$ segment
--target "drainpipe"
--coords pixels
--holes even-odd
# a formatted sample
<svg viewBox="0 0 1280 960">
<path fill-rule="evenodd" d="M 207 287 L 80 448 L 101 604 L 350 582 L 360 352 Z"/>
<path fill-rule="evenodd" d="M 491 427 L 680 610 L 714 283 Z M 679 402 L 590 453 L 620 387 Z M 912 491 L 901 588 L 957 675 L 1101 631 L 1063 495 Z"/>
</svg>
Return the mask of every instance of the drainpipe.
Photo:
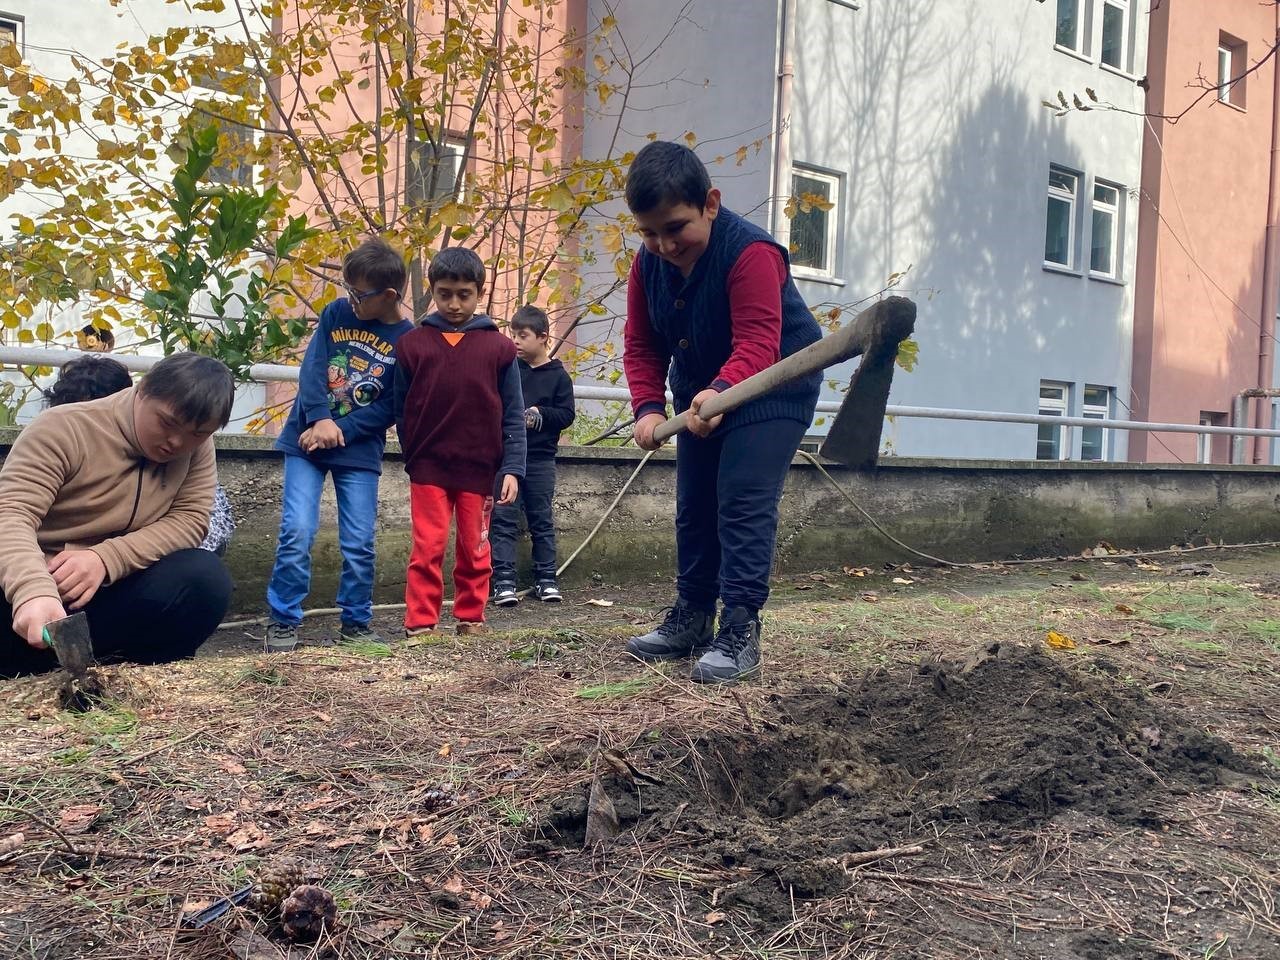
<svg viewBox="0 0 1280 960">
<path fill-rule="evenodd" d="M 1246 393 L 1242 392 L 1234 397 L 1232 403 L 1231 426 L 1246 426 L 1248 405 Z M 1230 463 L 1235 464 L 1241 464 L 1245 463 L 1246 452 L 1245 448 L 1246 438 L 1241 435 L 1233 435 L 1231 441 L 1231 452 Z"/>
<path fill-rule="evenodd" d="M 786 200 L 791 194 L 792 165 L 791 146 L 791 104 L 794 73 L 795 28 L 797 0 L 783 0 L 780 27 L 780 44 L 777 75 L 774 166 L 771 188 L 771 232 L 777 242 L 785 248 L 789 248 L 790 220 L 783 214 Z"/>
<path fill-rule="evenodd" d="M 1258 388 L 1265 390 L 1271 388 L 1273 379 L 1275 322 L 1280 291 L 1280 173 L 1280 64 L 1273 62 L 1273 100 L 1269 186 L 1264 254 L 1264 284 L 1260 333 Z M 1253 449 L 1253 463 L 1270 462 L 1270 442 L 1268 438 L 1255 438 Z M 1256 425 L 1263 428 L 1267 406 L 1265 400 L 1259 399 L 1256 409 Z M 1276 8 L 1276 43 L 1280 46 L 1280 4 Z"/>
</svg>

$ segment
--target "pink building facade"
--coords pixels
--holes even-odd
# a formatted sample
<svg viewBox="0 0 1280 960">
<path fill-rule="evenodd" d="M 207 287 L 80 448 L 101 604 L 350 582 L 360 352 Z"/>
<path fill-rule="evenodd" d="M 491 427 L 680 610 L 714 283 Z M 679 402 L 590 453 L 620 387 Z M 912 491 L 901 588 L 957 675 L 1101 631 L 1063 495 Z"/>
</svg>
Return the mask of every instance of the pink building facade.
<svg viewBox="0 0 1280 960">
<path fill-rule="evenodd" d="M 1234 398 L 1243 390 L 1274 385 L 1275 250 L 1268 248 L 1268 222 L 1275 222 L 1276 191 L 1273 144 L 1277 119 L 1275 57 L 1251 70 L 1280 38 L 1280 7 L 1251 0 L 1163 0 L 1150 14 L 1147 115 L 1144 136 L 1135 299 L 1131 409 L 1135 419 L 1162 422 L 1230 424 Z M 1189 434 L 1133 433 L 1129 445 L 1129 458 L 1139 461 L 1230 462 L 1230 444 L 1225 436 L 1202 441 Z M 1272 426 L 1271 402 L 1250 404 L 1247 425 Z M 1271 462 L 1270 444 L 1247 442 L 1244 461 Z"/>
</svg>

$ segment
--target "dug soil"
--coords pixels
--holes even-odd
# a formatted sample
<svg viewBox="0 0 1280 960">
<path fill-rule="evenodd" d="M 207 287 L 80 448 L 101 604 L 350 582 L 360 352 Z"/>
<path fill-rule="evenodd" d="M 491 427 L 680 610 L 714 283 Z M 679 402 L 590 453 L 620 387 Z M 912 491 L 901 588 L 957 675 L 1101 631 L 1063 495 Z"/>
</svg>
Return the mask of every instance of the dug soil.
<svg viewBox="0 0 1280 960">
<path fill-rule="evenodd" d="M 797 901 L 836 897 L 857 883 L 857 863 L 883 870 L 900 852 L 876 861 L 857 854 L 924 843 L 915 853 L 937 860 L 944 849 L 1035 828 L 1067 812 L 1099 819 L 1115 827 L 1160 832 L 1182 796 L 1267 780 L 1266 770 L 1150 699 L 1144 689 L 1107 682 L 1059 665 L 1044 652 L 996 643 L 960 663 L 931 662 L 918 667 L 871 671 L 853 686 L 835 683 L 770 698 L 771 719 L 743 718 L 755 728 L 740 735 L 707 737 L 685 747 L 655 745 L 644 762 L 649 769 L 663 769 L 661 777 L 611 773 L 605 780 L 623 831 L 633 831 L 636 843 L 676 835 L 712 867 L 734 869 L 744 878 L 717 891 L 712 906 L 741 911 L 754 929 L 779 930 L 796 919 Z M 551 802 L 530 832 L 529 855 L 583 846 L 588 816 L 588 790 Z M 1081 939 L 1079 956 L 1145 957 L 1137 945 L 1125 953 L 1099 953 Z M 1279 958 L 1280 937 L 1271 941 Z"/>
</svg>

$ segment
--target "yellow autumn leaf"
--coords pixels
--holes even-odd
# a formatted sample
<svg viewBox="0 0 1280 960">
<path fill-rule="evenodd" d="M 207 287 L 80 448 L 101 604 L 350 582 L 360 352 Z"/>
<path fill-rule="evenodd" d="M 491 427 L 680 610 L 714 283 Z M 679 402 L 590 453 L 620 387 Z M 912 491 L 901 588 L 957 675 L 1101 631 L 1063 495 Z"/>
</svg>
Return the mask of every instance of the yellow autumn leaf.
<svg viewBox="0 0 1280 960">
<path fill-rule="evenodd" d="M 1046 643 L 1051 647 L 1055 649 L 1062 649 L 1067 650 L 1076 648 L 1076 643 L 1070 638 L 1065 635 L 1053 630 L 1049 630 L 1046 635 Z"/>
<path fill-rule="evenodd" d="M 697 135 L 691 131 L 687 131 L 684 136 L 685 143 L 692 149 L 697 144 Z"/>
</svg>

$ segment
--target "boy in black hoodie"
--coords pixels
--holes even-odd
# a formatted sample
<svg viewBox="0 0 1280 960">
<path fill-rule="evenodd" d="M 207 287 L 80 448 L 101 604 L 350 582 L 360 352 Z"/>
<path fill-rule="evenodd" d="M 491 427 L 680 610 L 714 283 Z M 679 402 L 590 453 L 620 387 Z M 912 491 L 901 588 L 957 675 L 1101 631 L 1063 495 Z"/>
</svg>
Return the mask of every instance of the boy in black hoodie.
<svg viewBox="0 0 1280 960">
<path fill-rule="evenodd" d="M 560 361 L 549 357 L 549 322 L 546 314 L 535 306 L 525 306 L 517 310 L 509 326 L 516 345 L 524 401 L 527 436 L 526 475 L 520 479 L 517 503 L 495 507 L 490 532 L 493 567 L 493 602 L 500 607 L 518 603 L 515 549 L 521 507 L 531 535 L 534 569 L 534 597 L 544 602 L 559 602 L 563 599 L 556 580 L 556 554 L 555 527 L 552 513 L 555 484 L 555 454 L 561 432 L 574 422 L 575 413 L 572 381 Z"/>
</svg>

